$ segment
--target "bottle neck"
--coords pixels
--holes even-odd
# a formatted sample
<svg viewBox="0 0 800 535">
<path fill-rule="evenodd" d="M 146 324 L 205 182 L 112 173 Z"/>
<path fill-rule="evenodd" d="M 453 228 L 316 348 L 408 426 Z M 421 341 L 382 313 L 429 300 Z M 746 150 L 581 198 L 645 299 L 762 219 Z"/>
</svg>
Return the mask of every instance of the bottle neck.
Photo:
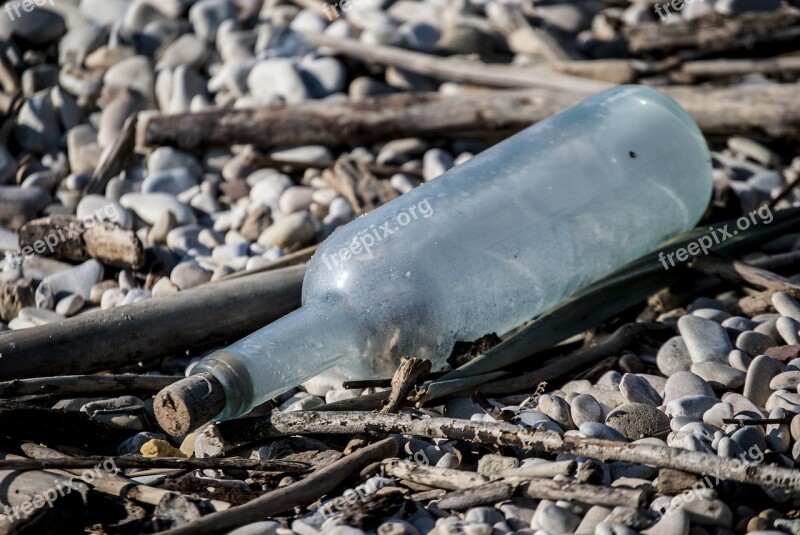
<svg viewBox="0 0 800 535">
<path fill-rule="evenodd" d="M 226 407 L 216 419 L 225 420 L 241 416 L 260 404 L 304 382 L 322 372 L 345 361 L 358 356 L 361 352 L 358 333 L 354 330 L 345 308 L 339 303 L 321 301 L 308 304 L 227 347 L 208 355 L 193 369 L 192 373 L 209 372 L 222 384 L 226 395 Z"/>
</svg>

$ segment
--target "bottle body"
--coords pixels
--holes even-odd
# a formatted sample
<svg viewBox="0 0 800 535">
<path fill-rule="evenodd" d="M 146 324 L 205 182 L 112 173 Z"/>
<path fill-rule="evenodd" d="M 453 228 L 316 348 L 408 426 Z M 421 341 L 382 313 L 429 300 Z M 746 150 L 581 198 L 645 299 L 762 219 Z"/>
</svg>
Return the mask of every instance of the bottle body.
<svg viewBox="0 0 800 535">
<path fill-rule="evenodd" d="M 457 341 L 473 341 L 488 333 L 504 334 L 556 304 L 560 300 L 649 251 L 671 235 L 696 225 L 711 196 L 711 159 L 699 128 L 675 102 L 654 90 L 634 85 L 611 89 L 515 135 L 456 168 L 337 230 L 322 244 L 309 265 L 304 282 L 302 317 L 311 317 L 304 332 L 293 335 L 299 345 L 310 345 L 290 362 L 308 373 L 290 374 L 297 383 L 254 387 L 252 396 L 264 400 L 335 364 L 353 377 L 389 377 L 403 354 L 432 359 L 435 368 L 442 366 Z M 270 328 L 281 322 L 297 323 L 290 315 L 255 334 L 246 351 L 234 351 L 255 384 L 288 353 L 269 351 Z"/>
</svg>

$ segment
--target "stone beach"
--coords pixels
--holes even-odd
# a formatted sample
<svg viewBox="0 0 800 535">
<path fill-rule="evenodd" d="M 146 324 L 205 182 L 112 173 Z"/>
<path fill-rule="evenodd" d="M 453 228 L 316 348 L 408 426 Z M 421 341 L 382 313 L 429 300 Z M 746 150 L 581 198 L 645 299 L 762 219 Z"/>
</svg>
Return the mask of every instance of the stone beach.
<svg viewBox="0 0 800 535">
<path fill-rule="evenodd" d="M 313 0 L 28 0 L 5 3 L 0 12 L 0 250 L 0 341 L 49 336 L 48 326 L 74 325 L 113 311 L 134 322 L 148 308 L 278 267 L 302 264 L 329 235 L 361 214 L 440 176 L 498 141 L 497 131 L 460 131 L 405 137 L 353 143 L 282 145 L 263 138 L 219 147 L 202 145 L 206 132 L 196 132 L 196 150 L 144 144 L 142 126 L 148 117 L 348 102 L 369 107 L 420 92 L 468 97 L 483 86 L 468 76 L 421 65 L 420 57 L 513 69 L 489 88 L 526 89 L 544 72 L 548 91 L 558 83 L 643 83 L 659 88 L 798 88 L 797 37 L 771 42 L 768 31 L 736 34 L 738 44 L 704 42 L 707 50 L 669 41 L 682 31 L 695 34 L 706 20 L 727 30 L 775 15 L 800 21 L 800 1 L 700 0 L 675 9 L 663 21 L 648 0 L 345 0 L 337 4 Z M 480 394 L 464 390 L 415 407 L 405 391 L 398 413 L 418 419 L 448 418 L 465 425 L 506 424 L 552 437 L 552 441 L 599 439 L 608 447 L 657 447 L 760 467 L 796 468 L 800 458 L 800 224 L 751 246 L 735 258 L 767 271 L 723 276 L 693 264 L 684 273 L 686 288 L 671 287 L 595 324 L 579 338 L 586 348 L 601 346 L 624 324 L 657 325 L 652 332 L 554 377 L 545 376 L 513 391 L 490 390 Z M 350 473 L 330 490 L 280 507 L 256 520 L 204 531 L 241 535 L 590 534 L 702 535 L 800 533 L 800 491 L 670 468 L 666 466 L 500 444 L 490 432 L 482 440 L 390 432 L 410 473 L 373 462 Z M 115 494 L 99 483 L 88 497 L 61 499 L 44 513 L 43 526 L 78 533 L 154 533 L 193 526 L 213 511 L 231 510 L 294 484 L 377 441 L 365 430 L 350 436 L 298 433 L 229 442 L 223 425 L 207 424 L 182 437 L 172 437 L 155 422 L 153 394 L 170 382 L 101 388 L 85 375 L 70 386 L 14 393 L 25 378 L 0 374 L 5 453 L 35 457 L 12 444 L 38 443 L 72 456 L 176 458 L 210 463 L 150 472 L 151 465 L 122 469 L 149 497 Z M 701 227 L 743 217 L 769 205 L 773 214 L 800 204 L 797 122 L 792 133 L 781 128 L 706 132 L 713 161 L 714 197 Z M 252 416 L 335 409 L 373 413 L 393 390 L 388 378 L 349 386 L 338 370 L 329 370 L 256 409 Z M 92 372 L 136 374 L 143 382 L 188 376 L 200 358 L 225 345 L 219 338 L 195 346 L 132 355 L 122 366 L 90 368 Z M 263 461 L 265 468 L 213 466 L 215 458 Z M 312 44 L 313 36 L 343 40 L 362 52 Z M 725 62 L 776 56 L 784 62 L 737 67 Z M 235 301 L 225 313 L 206 320 L 224 326 L 240 314 Z M 364 58 L 364 50 L 392 48 L 393 60 Z M 529 358 L 504 379 L 534 371 L 540 363 Z M 785 112 L 766 98 L 764 115 L 774 121 Z M 574 340 L 557 349 L 558 359 L 580 351 Z M 19 523 L 31 534 L 41 529 L 26 512 Z M 636 35 L 665 35 L 661 50 Z M 308 132 L 332 128 L 321 122 L 296 126 Z M 272 469 L 271 460 L 306 464 Z M 772 220 L 751 218 L 754 228 L 769 227 Z M 2 506 L 22 503 L 0 491 Z M 22 487 L 22 493 L 43 494 L 44 488 Z M 397 51 L 419 54 L 403 63 Z M 53 347 L 47 358 L 59 360 L 61 348 Z M 624 491 L 642 491 L 633 502 Z"/>
</svg>

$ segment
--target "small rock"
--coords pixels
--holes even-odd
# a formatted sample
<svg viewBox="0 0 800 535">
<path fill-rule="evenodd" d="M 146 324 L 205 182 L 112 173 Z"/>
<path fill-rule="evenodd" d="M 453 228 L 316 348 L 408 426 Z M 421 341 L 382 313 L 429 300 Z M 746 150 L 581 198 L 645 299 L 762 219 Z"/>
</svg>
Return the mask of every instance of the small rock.
<svg viewBox="0 0 800 535">
<path fill-rule="evenodd" d="M 662 405 L 663 399 L 652 385 L 644 378 L 636 374 L 626 373 L 620 382 L 620 390 L 628 403 L 642 403 L 656 407 Z"/>
<path fill-rule="evenodd" d="M 628 403 L 613 410 L 606 419 L 606 424 L 617 431 L 630 440 L 637 440 L 642 438 L 655 436 L 669 432 L 670 420 L 666 415 L 652 405 L 641 403 Z"/>
<path fill-rule="evenodd" d="M 211 278 L 212 273 L 202 268 L 194 262 L 183 262 L 174 267 L 170 275 L 170 280 L 178 289 L 183 290 L 194 287 L 209 281 Z"/>
<path fill-rule="evenodd" d="M 689 315 L 681 317 L 678 323 L 678 328 L 686 343 L 687 348 L 693 362 L 725 362 L 729 353 L 733 348 L 726 331 L 721 325 L 713 321 Z"/>
<path fill-rule="evenodd" d="M 579 426 L 579 432 L 583 435 L 588 438 L 626 442 L 628 441 L 624 435 L 615 429 L 607 425 L 596 422 L 586 422 Z"/>
<path fill-rule="evenodd" d="M 478 463 L 477 472 L 485 474 L 495 474 L 510 469 L 519 467 L 519 462 L 516 458 L 510 457 L 505 457 L 500 455 L 488 454 L 481 457 Z"/>
<path fill-rule="evenodd" d="M 316 227 L 313 220 L 310 215 L 304 212 L 300 212 L 287 215 L 274 223 L 260 234 L 257 242 L 264 247 L 280 246 L 288 250 L 295 250 L 309 243 L 313 238 L 316 232 Z"/>
<path fill-rule="evenodd" d="M 743 385 L 745 381 L 745 372 L 723 364 L 715 362 L 694 363 L 691 367 L 691 372 L 705 380 L 712 388 L 728 390 L 737 389 Z"/>
<path fill-rule="evenodd" d="M 598 401 L 590 394 L 581 394 L 572 399 L 570 404 L 571 408 L 571 417 L 575 426 L 580 428 L 584 423 L 591 422 L 603 422 L 604 416 L 604 412 L 602 407 Z"/>
<path fill-rule="evenodd" d="M 679 336 L 674 336 L 662 345 L 657 354 L 657 365 L 660 371 L 668 377 L 680 371 L 688 371 L 692 363 L 692 360 L 683 337 Z"/>
<path fill-rule="evenodd" d="M 755 358 L 750 365 L 747 372 L 744 386 L 743 395 L 759 407 L 764 407 L 772 392 L 770 385 L 771 380 L 776 376 L 784 371 L 785 365 L 776 359 L 762 355 Z"/>
<path fill-rule="evenodd" d="M 676 399 L 688 396 L 700 396 L 717 397 L 709 384 L 697 374 L 686 371 L 674 373 L 667 381 L 665 387 L 664 402 L 668 403 Z"/>
<path fill-rule="evenodd" d="M 764 334 L 753 331 L 742 332 L 736 340 L 736 348 L 737 348 L 753 356 L 761 355 L 768 349 L 777 345 L 774 339 Z"/>
</svg>

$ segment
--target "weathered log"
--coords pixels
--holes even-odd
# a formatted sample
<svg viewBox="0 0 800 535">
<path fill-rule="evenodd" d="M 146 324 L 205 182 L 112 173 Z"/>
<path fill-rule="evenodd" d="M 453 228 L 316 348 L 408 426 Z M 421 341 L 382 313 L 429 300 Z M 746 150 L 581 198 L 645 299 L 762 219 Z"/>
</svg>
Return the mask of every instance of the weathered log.
<svg viewBox="0 0 800 535">
<path fill-rule="evenodd" d="M 82 315 L 56 323 L 0 334 L 0 379 L 8 379 L 89 373 L 112 369 L 157 357 L 229 343 L 264 326 L 299 307 L 304 266 L 296 266 L 198 287 L 175 295 Z"/>
<path fill-rule="evenodd" d="M 48 377 L 29 379 L 17 379 L 0 383 L 0 398 L 50 394 L 71 395 L 77 394 L 93 396 L 124 392 L 149 392 L 158 391 L 171 384 L 183 378 L 182 376 L 161 376 L 129 374 L 121 375 L 93 375 Z"/>
<path fill-rule="evenodd" d="M 357 145 L 404 137 L 502 137 L 542 120 L 582 100 L 586 95 L 580 92 L 546 89 L 531 89 L 523 91 L 481 91 L 447 95 L 436 93 L 408 93 L 375 97 L 361 101 L 310 101 L 286 106 L 280 105 L 247 109 L 229 109 L 151 116 L 142 121 L 139 139 L 144 146 L 170 145 L 188 151 L 239 144 L 251 144 L 263 148 L 279 145 L 323 144 L 329 146 Z M 680 87 L 663 88 L 664 92 L 678 101 L 694 118 L 705 133 L 710 135 L 765 134 L 775 137 L 800 138 L 800 106 L 796 98 L 800 84 L 756 84 L 726 88 Z"/>
</svg>

